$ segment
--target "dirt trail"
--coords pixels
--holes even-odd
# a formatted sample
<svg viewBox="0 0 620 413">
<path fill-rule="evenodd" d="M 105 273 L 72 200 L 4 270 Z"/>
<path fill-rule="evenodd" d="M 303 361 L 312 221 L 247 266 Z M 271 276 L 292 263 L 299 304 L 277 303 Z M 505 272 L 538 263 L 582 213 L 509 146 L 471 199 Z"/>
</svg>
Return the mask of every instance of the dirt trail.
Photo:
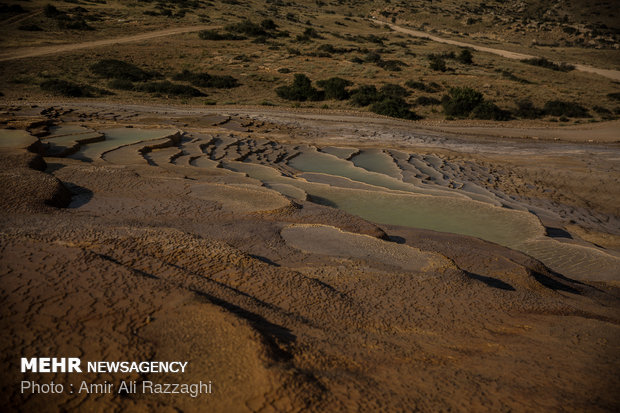
<svg viewBox="0 0 620 413">
<path fill-rule="evenodd" d="M 36 57 L 51 54 L 55 54 L 88 48 L 140 41 L 161 37 L 194 32 L 215 27 L 217 26 L 211 26 L 202 25 L 198 26 L 181 27 L 154 31 L 133 35 L 108 39 L 69 44 L 63 44 L 39 47 L 19 48 L 12 50 L 5 51 L 0 54 L 0 62 L 32 57 Z"/>
<path fill-rule="evenodd" d="M 191 115 L 200 114 L 234 114 L 256 116 L 263 115 L 296 123 L 302 122 L 311 125 L 317 122 L 331 122 L 342 127 L 348 126 L 356 130 L 365 125 L 388 125 L 392 127 L 400 127 L 407 131 L 409 135 L 435 135 L 445 137 L 447 133 L 471 139 L 480 138 L 507 138 L 552 141 L 562 141 L 588 143 L 614 143 L 620 141 L 620 120 L 613 121 L 556 127 L 513 125 L 470 125 L 452 122 L 413 122 L 378 116 L 373 114 L 348 111 L 339 111 L 239 106 L 230 106 L 210 107 L 167 104 L 169 105 L 145 104 L 122 104 L 111 102 L 101 102 L 65 101 L 61 102 L 57 101 L 50 102 L 33 101 L 29 102 L 6 102 L 15 105 L 27 103 L 32 104 L 64 106 L 97 111 L 122 110 L 130 112 L 149 113 L 158 116 L 178 115 L 183 114 Z"/>
<path fill-rule="evenodd" d="M 471 48 L 475 50 L 495 54 L 507 58 L 520 60 L 538 57 L 537 56 L 525 54 L 473 44 L 444 38 L 432 35 L 423 31 L 414 30 L 406 28 L 387 22 L 376 20 L 376 22 L 387 24 L 394 30 L 403 33 L 417 37 L 426 38 L 436 42 Z M 620 71 L 616 70 L 602 69 L 580 64 L 575 64 L 575 69 L 580 71 L 592 73 L 600 75 L 609 78 L 613 80 L 620 81 Z"/>
</svg>

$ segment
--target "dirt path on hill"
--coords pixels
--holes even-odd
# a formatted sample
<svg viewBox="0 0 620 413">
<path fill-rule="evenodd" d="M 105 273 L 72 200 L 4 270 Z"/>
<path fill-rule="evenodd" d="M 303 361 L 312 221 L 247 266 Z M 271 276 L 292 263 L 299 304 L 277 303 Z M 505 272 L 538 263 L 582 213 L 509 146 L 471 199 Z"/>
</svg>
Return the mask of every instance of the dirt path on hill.
<svg viewBox="0 0 620 413">
<path fill-rule="evenodd" d="M 37 47 L 19 48 L 12 50 L 5 51 L 0 54 L 0 62 L 40 56 L 51 54 L 56 54 L 78 50 L 123 43 L 127 43 L 148 40 L 154 38 L 194 32 L 206 29 L 218 27 L 214 26 L 201 25 L 197 26 L 181 27 L 154 31 L 133 35 L 113 38 L 93 41 Z"/>
<path fill-rule="evenodd" d="M 506 58 L 520 60 L 538 57 L 541 57 L 499 49 L 448 39 L 432 35 L 423 31 L 415 30 L 406 28 L 387 22 L 376 20 L 377 22 L 386 24 L 394 30 L 403 33 L 418 37 L 425 38 L 436 42 L 471 48 L 475 50 L 495 54 Z M 580 64 L 574 64 L 576 70 L 600 75 L 616 81 L 620 81 L 620 71 L 616 70 L 603 69 Z"/>
</svg>

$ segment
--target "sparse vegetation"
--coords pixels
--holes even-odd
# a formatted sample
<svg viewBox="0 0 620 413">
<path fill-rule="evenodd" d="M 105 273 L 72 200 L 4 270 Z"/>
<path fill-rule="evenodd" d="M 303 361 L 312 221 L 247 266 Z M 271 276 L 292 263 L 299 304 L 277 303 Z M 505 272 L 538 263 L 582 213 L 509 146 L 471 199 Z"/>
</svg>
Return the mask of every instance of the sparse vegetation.
<svg viewBox="0 0 620 413">
<path fill-rule="evenodd" d="M 205 72 L 201 73 L 194 73 L 184 69 L 182 72 L 175 75 L 172 79 L 179 81 L 184 81 L 189 82 L 193 85 L 199 87 L 228 89 L 240 86 L 238 80 L 231 76 L 227 75 L 211 75 Z"/>
<path fill-rule="evenodd" d="M 473 55 L 470 49 L 463 49 L 456 58 L 460 63 L 466 64 L 468 65 L 473 64 Z"/>
<path fill-rule="evenodd" d="M 437 93 L 442 89 L 440 85 L 434 82 L 430 82 L 429 84 L 425 84 L 424 82 L 420 81 L 409 80 L 404 84 L 409 88 L 429 93 Z"/>
<path fill-rule="evenodd" d="M 576 118 L 591 117 L 587 110 L 582 106 L 574 102 L 570 102 L 557 100 L 547 101 L 544 106 L 543 110 L 547 115 L 558 116 L 563 116 L 567 117 Z"/>
<path fill-rule="evenodd" d="M 511 72 L 507 70 L 499 70 L 503 77 L 509 80 L 524 84 L 531 84 L 532 82 L 526 79 L 519 77 L 515 75 Z"/>
<path fill-rule="evenodd" d="M 56 20 L 57 24 L 60 29 L 77 30 L 94 30 L 94 28 L 87 24 L 84 18 L 81 14 L 81 10 L 79 9 L 72 15 L 58 9 L 54 5 L 48 4 L 44 8 L 43 12 L 45 17 Z"/>
<path fill-rule="evenodd" d="M 419 96 L 415 101 L 416 104 L 422 106 L 436 105 L 441 104 L 440 100 L 433 97 L 427 96 Z"/>
<path fill-rule="evenodd" d="M 224 40 L 245 40 L 246 38 L 245 36 L 241 36 L 226 32 L 227 33 L 221 33 L 215 30 L 201 30 L 198 34 L 200 39 L 207 40 L 221 41 Z"/>
<path fill-rule="evenodd" d="M 448 70 L 444 58 L 440 56 L 433 54 L 432 54 L 428 56 L 429 62 L 429 66 L 432 70 L 444 72 Z"/>
<path fill-rule="evenodd" d="M 133 64 L 115 59 L 104 59 L 90 66 L 90 70 L 95 74 L 104 78 L 111 79 L 122 79 L 132 81 L 146 81 L 158 76 L 157 74 L 145 71 Z"/>
<path fill-rule="evenodd" d="M 111 92 L 88 85 L 79 84 L 61 79 L 50 79 L 42 82 L 40 85 L 41 89 L 47 92 L 68 97 L 94 97 L 107 95 L 111 94 Z"/>
<path fill-rule="evenodd" d="M 553 70 L 558 71 L 566 72 L 574 70 L 575 68 L 574 66 L 569 64 L 563 63 L 555 63 L 551 61 L 546 58 L 542 57 L 543 58 L 534 58 L 521 60 L 521 62 L 532 65 L 542 67 Z"/>
</svg>

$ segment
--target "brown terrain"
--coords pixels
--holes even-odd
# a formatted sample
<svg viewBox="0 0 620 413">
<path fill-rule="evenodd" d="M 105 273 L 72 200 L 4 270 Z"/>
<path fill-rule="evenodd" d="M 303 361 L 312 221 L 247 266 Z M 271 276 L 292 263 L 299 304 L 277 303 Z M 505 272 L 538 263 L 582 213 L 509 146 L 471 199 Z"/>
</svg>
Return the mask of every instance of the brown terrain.
<svg viewBox="0 0 620 413">
<path fill-rule="evenodd" d="M 106 106 L 68 104 L 60 108 L 13 108 L 6 120 L 41 137 L 13 139 L 13 145 L 3 149 L 3 188 L 1 261 L 3 313 L 3 406 L 23 410 L 124 410 L 243 411 L 496 410 L 611 411 L 618 408 L 619 327 L 618 212 L 610 199 L 617 199 L 617 145 L 457 137 L 413 128 L 405 122 L 342 115 L 242 109 L 228 112 L 177 107 L 116 107 L 112 114 Z M 288 163 L 313 148 L 352 148 L 349 152 L 391 149 L 440 159 L 459 173 L 442 172 L 454 184 L 469 182 L 484 185 L 499 199 L 527 204 L 560 235 L 552 242 L 589 245 L 617 260 L 603 282 L 594 271 L 567 278 L 528 255 L 472 237 L 392 225 L 373 224 L 337 208 L 318 204 L 301 189 L 253 178 L 228 169 L 238 161 L 272 168 L 303 182 Z M 182 382 L 213 381 L 214 393 L 194 399 L 188 396 L 63 394 L 59 395 L 19 395 L 18 357 L 55 353 L 90 360 L 188 360 L 190 369 L 183 375 L 82 374 L 26 375 L 26 379 L 66 383 L 142 380 Z M 39 156 L 53 151 L 75 157 L 95 143 L 62 149 L 64 130 L 77 140 L 89 130 L 105 131 L 122 126 L 161 130 L 163 135 L 102 151 L 89 162 L 65 157 Z M 440 177 L 432 177 L 422 187 L 443 187 Z M 331 182 L 344 190 L 368 184 Z M 518 144 L 518 149 L 508 156 L 500 148 Z M 545 159 L 544 165 L 534 159 L 534 152 Z"/>
</svg>

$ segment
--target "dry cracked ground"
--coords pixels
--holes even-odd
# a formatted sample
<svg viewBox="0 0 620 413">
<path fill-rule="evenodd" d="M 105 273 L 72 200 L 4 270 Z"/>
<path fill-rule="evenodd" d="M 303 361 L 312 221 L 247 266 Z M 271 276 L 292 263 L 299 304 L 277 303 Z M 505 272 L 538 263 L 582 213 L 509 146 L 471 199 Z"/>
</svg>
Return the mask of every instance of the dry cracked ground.
<svg viewBox="0 0 620 413">
<path fill-rule="evenodd" d="M 620 245 L 618 145 L 469 137 L 413 129 L 410 123 L 353 116 L 242 109 L 230 113 L 189 108 L 77 104 L 60 107 L 12 107 L 3 115 L 9 127 L 2 130 L 0 234 L 2 404 L 7 411 L 505 411 L 617 411 L 620 361 Z M 26 380 L 62 383 L 139 381 L 182 382 L 213 381 L 213 395 L 187 396 L 65 393 L 42 395 L 20 394 L 19 356 L 59 355 L 87 360 L 186 360 L 190 368 L 182 375 L 26 374 Z"/>
</svg>

